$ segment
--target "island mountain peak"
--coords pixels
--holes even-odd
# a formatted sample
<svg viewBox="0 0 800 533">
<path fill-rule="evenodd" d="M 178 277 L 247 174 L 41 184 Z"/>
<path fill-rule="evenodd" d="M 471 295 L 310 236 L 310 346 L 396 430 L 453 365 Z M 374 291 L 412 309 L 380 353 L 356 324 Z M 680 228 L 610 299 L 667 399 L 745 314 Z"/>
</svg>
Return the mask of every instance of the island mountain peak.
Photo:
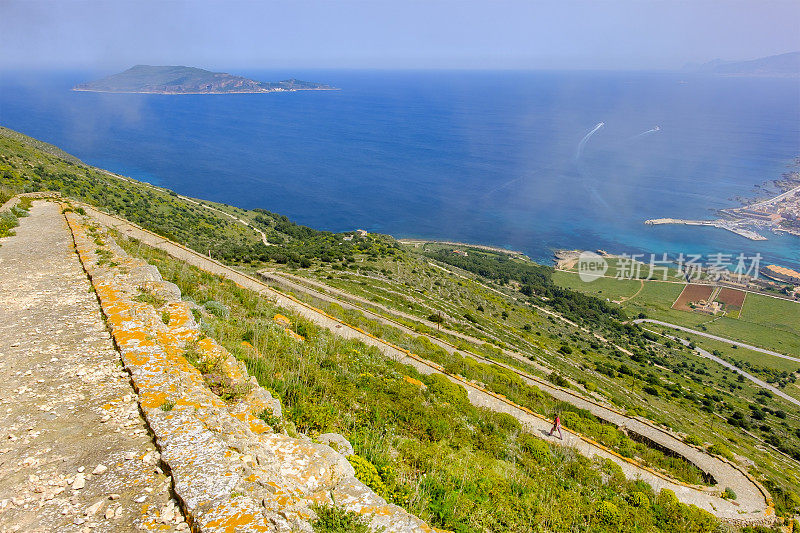
<svg viewBox="0 0 800 533">
<path fill-rule="evenodd" d="M 301 81 L 294 78 L 276 82 L 268 82 L 258 81 L 227 73 L 209 71 L 201 68 L 184 66 L 155 66 L 138 64 L 125 71 L 92 82 L 76 85 L 73 90 L 80 91 L 126 93 L 175 94 L 218 94 L 241 93 L 258 93 L 309 90 L 334 90 L 330 85 L 313 82 Z"/>
</svg>

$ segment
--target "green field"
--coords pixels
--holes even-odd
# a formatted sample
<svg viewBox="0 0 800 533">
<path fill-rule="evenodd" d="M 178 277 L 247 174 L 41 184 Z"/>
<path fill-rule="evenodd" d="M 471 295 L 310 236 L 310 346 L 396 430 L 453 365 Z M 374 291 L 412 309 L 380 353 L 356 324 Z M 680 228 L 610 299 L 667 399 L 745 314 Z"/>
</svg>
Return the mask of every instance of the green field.
<svg viewBox="0 0 800 533">
<path fill-rule="evenodd" d="M 636 296 L 619 304 L 632 319 L 642 313 L 651 318 L 695 329 L 790 355 L 800 355 L 800 303 L 748 292 L 740 318 L 723 316 L 717 317 L 672 309 L 671 305 L 683 289 L 684 284 L 645 281 L 642 289 L 637 295 L 641 282 L 636 280 L 617 280 L 613 278 L 602 278 L 589 283 L 581 281 L 577 275 L 568 272 L 558 271 L 553 273 L 553 280 L 561 286 L 617 301 L 624 297 Z"/>
<path fill-rule="evenodd" d="M 800 334 L 800 303 L 754 294 L 747 294 L 741 316 L 742 320 L 762 325 L 797 335 Z"/>
</svg>

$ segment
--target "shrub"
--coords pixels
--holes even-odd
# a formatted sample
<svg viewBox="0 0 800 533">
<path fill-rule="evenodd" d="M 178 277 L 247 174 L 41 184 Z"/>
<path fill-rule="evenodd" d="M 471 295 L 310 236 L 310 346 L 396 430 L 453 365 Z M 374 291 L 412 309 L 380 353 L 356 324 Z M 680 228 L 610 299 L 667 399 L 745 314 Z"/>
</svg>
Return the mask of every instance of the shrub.
<svg viewBox="0 0 800 533">
<path fill-rule="evenodd" d="M 4 237 L 13 236 L 15 233 L 11 230 L 19 225 L 16 217 L 10 213 L 4 213 L 0 215 L 0 237 Z"/>
<path fill-rule="evenodd" d="M 701 440 L 697 437 L 693 435 L 688 435 L 684 438 L 684 442 L 691 445 L 700 445 L 702 444 Z"/>
<path fill-rule="evenodd" d="M 445 321 L 441 315 L 435 313 L 428 316 L 428 320 L 435 323 L 440 324 L 441 324 Z"/>
<path fill-rule="evenodd" d="M 432 374 L 424 378 L 424 382 L 428 388 L 428 392 L 433 394 L 440 400 L 448 403 L 454 406 L 460 406 L 468 404 L 468 398 L 466 390 L 462 387 L 452 382 L 446 376 L 439 374 Z"/>
<path fill-rule="evenodd" d="M 331 507 L 317 505 L 313 505 L 312 509 L 318 517 L 312 522 L 312 526 L 315 533 L 370 533 L 370 529 L 366 517 L 360 515 L 335 505 Z"/>
<path fill-rule="evenodd" d="M 710 447 L 708 451 L 713 454 L 721 456 L 729 460 L 733 460 L 734 457 L 731 451 L 724 444 L 716 443 Z"/>
<path fill-rule="evenodd" d="M 376 467 L 366 459 L 356 454 L 350 454 L 347 459 L 353 467 L 355 472 L 355 477 L 368 486 L 380 496 L 384 497 L 388 497 L 388 490 Z"/>
<path fill-rule="evenodd" d="M 726 487 L 721 496 L 722 498 L 731 500 L 735 500 L 737 497 L 736 493 L 730 487 Z"/>
<path fill-rule="evenodd" d="M 532 457 L 538 464 L 545 464 L 549 462 L 550 456 L 550 450 L 548 444 L 541 439 L 525 433 L 521 433 L 518 438 L 518 441 L 522 449 Z"/>
<path fill-rule="evenodd" d="M 207 311 L 211 314 L 219 318 L 227 318 L 229 311 L 227 307 L 219 302 L 211 300 L 206 302 L 204 306 Z"/>
<path fill-rule="evenodd" d="M 548 376 L 548 380 L 557 386 L 562 387 L 568 387 L 569 383 L 567 379 L 562 376 L 557 372 L 553 371 Z"/>
<path fill-rule="evenodd" d="M 644 492 L 637 491 L 630 494 L 629 498 L 629 502 L 632 506 L 639 507 L 650 507 L 650 501 L 648 497 Z"/>
<path fill-rule="evenodd" d="M 601 501 L 596 508 L 596 515 L 599 521 L 606 524 L 617 524 L 621 518 L 621 514 L 617 506 L 613 503 L 609 501 Z"/>
</svg>

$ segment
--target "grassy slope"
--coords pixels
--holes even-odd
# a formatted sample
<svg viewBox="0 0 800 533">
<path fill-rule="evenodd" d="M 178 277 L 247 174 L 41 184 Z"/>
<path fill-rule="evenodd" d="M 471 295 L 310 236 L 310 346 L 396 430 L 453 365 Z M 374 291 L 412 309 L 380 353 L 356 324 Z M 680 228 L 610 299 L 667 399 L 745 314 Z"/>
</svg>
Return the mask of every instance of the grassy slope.
<svg viewBox="0 0 800 533">
<path fill-rule="evenodd" d="M 204 313 L 204 331 L 216 338 L 248 365 L 251 374 L 280 398 L 294 427 L 311 435 L 332 431 L 342 432 L 354 445 L 355 451 L 377 467 L 378 478 L 370 478 L 371 487 L 435 525 L 457 531 L 711 531 L 715 524 L 707 515 L 676 504 L 666 494 L 658 497 L 643 483 L 625 481 L 613 464 L 589 460 L 525 434 L 513 418 L 474 408 L 466 400 L 463 389 L 438 378 L 419 375 L 413 368 L 384 359 L 376 350 L 355 342 L 345 341 L 298 318 L 292 317 L 305 342 L 295 342 L 272 323 L 274 313 L 291 314 L 244 290 L 174 260 L 160 252 L 133 242 L 121 241 L 128 250 L 159 266 L 165 278 L 178 284 L 186 297 L 202 305 L 212 301 L 224 305 L 229 314 L 224 317 Z M 426 383 L 424 390 L 405 378 Z"/>
<path fill-rule="evenodd" d="M 296 272 L 363 295 L 368 293 L 385 304 L 395 303 L 398 309 L 409 311 L 408 304 L 417 306 L 421 300 L 431 307 L 446 310 L 456 307 L 470 310 L 482 330 L 502 335 L 510 347 L 517 347 L 524 353 L 551 365 L 564 375 L 585 382 L 618 405 L 708 441 L 723 440 L 739 453 L 755 460 L 761 470 L 791 487 L 798 487 L 797 463 L 772 452 L 763 450 L 763 439 L 769 435 L 756 426 L 752 435 L 721 421 L 718 416 L 731 417 L 738 412 L 747 415 L 750 404 L 756 403 L 758 389 L 749 383 L 739 383 L 733 373 L 694 355 L 688 349 L 668 348 L 662 345 L 646 347 L 645 353 L 656 353 L 656 365 L 647 360 L 636 361 L 604 345 L 592 336 L 539 313 L 531 315 L 531 309 L 512 297 L 504 298 L 478 284 L 447 276 L 441 270 L 424 266 L 421 261 L 379 261 L 375 264 L 358 264 L 346 271 L 323 268 Z M 791 416 L 769 423 L 770 432 L 791 446 L 797 446 L 798 417 Z M 424 294 L 414 292 L 402 300 L 387 288 L 399 291 L 414 279 Z M 792 409 L 788 404 L 772 399 L 766 402 L 775 410 Z M 656 290 L 656 295 L 669 306 L 674 299 L 673 295 Z M 643 391 L 644 387 L 656 383 L 657 397 Z M 557 351 L 565 343 L 572 348 L 572 354 L 564 355 Z M 632 350 L 642 353 L 641 346 L 623 343 L 625 339 L 616 339 Z M 615 371 L 624 364 L 629 374 Z M 431 311 L 426 308 L 418 314 L 426 316 Z M 703 405 L 715 414 L 703 412 Z M 483 354 L 492 356 L 491 349 Z M 501 317 L 504 310 L 508 318 Z"/>
<path fill-rule="evenodd" d="M 493 291 L 477 281 L 461 278 L 429 265 L 427 258 L 397 250 L 388 239 L 378 238 L 362 249 L 354 250 L 349 259 L 330 261 L 324 244 L 336 236 L 310 230 L 320 248 L 300 247 L 301 240 L 293 236 L 300 227 L 286 227 L 287 234 L 277 230 L 279 219 L 269 216 L 264 229 L 273 230 L 286 242 L 287 251 L 300 251 L 313 259 L 313 269 L 297 271 L 359 290 L 424 318 L 433 310 L 442 310 L 449 318 L 447 324 L 485 337 L 490 343 L 477 349 L 483 354 L 498 356 L 494 345 L 508 346 L 545 361 L 565 375 L 584 382 L 620 405 L 710 442 L 725 441 L 732 449 L 756 461 L 757 471 L 785 489 L 798 490 L 797 464 L 760 447 L 766 433 L 756 429 L 754 437 L 702 410 L 706 400 L 723 416 L 747 411 L 748 404 L 755 401 L 757 391 L 748 384 L 735 384 L 735 378 L 684 351 L 646 343 L 640 338 L 629 338 L 624 331 L 603 332 L 644 356 L 634 361 L 587 334 L 525 306 L 525 298 L 506 287 L 495 286 Z M 155 191 L 141 184 L 125 182 L 57 159 L 11 139 L 0 137 L 0 169 L 3 173 L 3 184 L 19 190 L 54 188 L 119 212 L 150 229 L 166 231 L 158 222 L 183 220 L 174 237 L 198 248 L 210 241 L 224 248 L 240 241 L 239 250 L 248 250 L 259 244 L 259 235 L 224 216 L 187 203 L 164 191 Z M 797 446 L 797 417 L 777 419 L 767 412 L 772 434 L 790 446 Z M 222 205 L 222 209 L 253 220 L 264 215 Z M 609 370 L 610 364 L 629 367 L 631 375 Z M 256 269 L 264 265 L 251 255 L 247 268 Z M 162 213 L 155 218 L 147 204 L 154 201 Z M 770 408 L 777 411 L 776 399 L 761 399 Z M 658 397 L 642 391 L 646 386 L 656 389 Z M 571 349 L 569 356 L 558 351 L 563 345 Z M 117 202 L 117 194 L 130 201 Z M 462 317 L 466 309 L 473 320 Z"/>
</svg>

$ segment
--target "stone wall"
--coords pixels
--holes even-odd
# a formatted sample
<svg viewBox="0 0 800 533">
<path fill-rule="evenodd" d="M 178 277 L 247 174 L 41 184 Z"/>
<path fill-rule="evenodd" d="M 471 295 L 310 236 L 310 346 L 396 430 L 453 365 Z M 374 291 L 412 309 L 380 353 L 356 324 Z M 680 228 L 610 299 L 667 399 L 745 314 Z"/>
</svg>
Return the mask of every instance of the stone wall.
<svg viewBox="0 0 800 533">
<path fill-rule="evenodd" d="M 181 301 L 178 287 L 162 280 L 155 267 L 125 255 L 121 249 L 95 232 L 83 217 L 71 212 L 66 214 L 82 264 L 91 280 L 111 332 L 136 389 L 143 414 L 155 436 L 164 466 L 172 475 L 175 492 L 193 529 L 200 531 L 312 531 L 313 504 L 337 505 L 365 516 L 373 529 L 389 532 L 434 531 L 430 526 L 396 506 L 389 504 L 353 476 L 355 472 L 345 457 L 329 446 L 274 431 L 265 421 L 281 415 L 280 403 L 250 377 L 243 365 L 212 339 L 201 334 L 189 303 Z M 226 401 L 208 385 L 213 383 L 236 399 Z M 142 294 L 165 303 L 157 310 Z"/>
</svg>

